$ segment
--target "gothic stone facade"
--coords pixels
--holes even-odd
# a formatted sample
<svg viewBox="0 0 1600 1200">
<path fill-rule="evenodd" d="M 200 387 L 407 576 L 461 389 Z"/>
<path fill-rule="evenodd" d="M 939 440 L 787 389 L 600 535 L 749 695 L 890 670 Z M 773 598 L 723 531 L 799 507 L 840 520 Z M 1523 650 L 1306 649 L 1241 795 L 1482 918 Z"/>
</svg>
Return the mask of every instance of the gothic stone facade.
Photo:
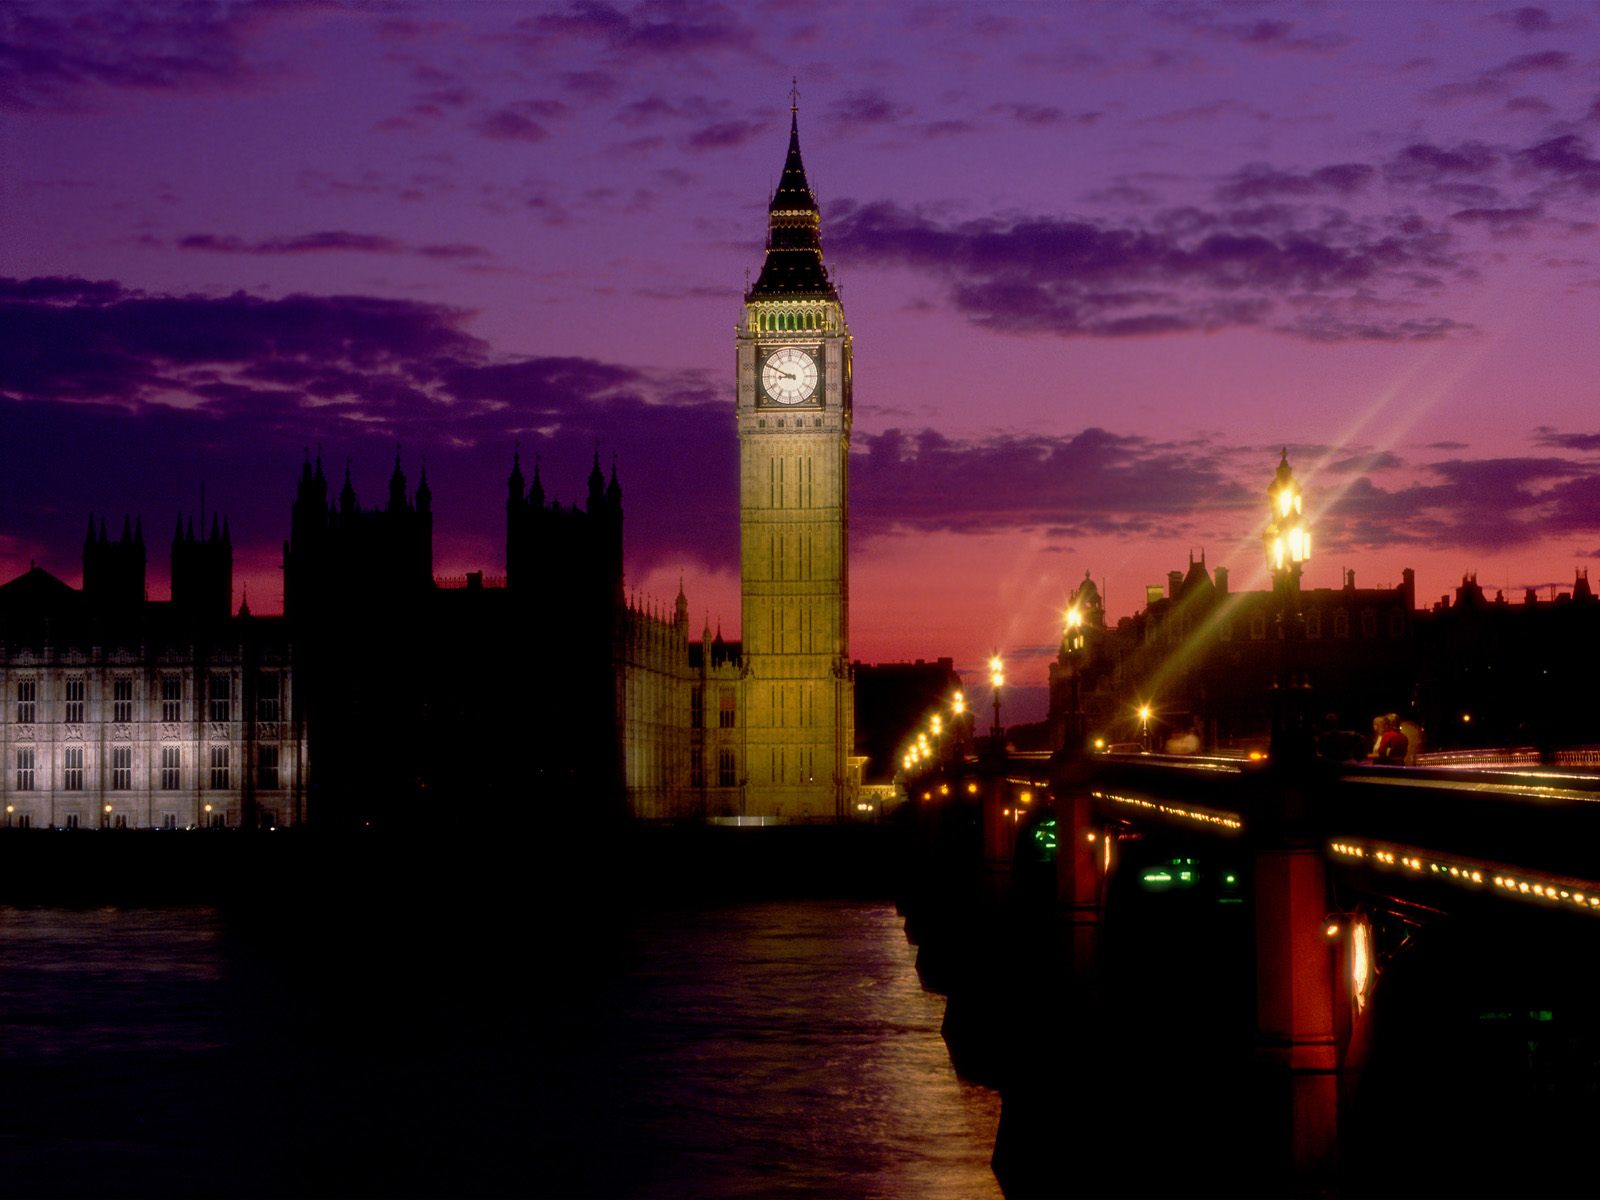
<svg viewBox="0 0 1600 1200">
<path fill-rule="evenodd" d="M 5 826 L 15 829 L 150 829 L 294 825 L 303 818 L 304 737 L 291 715 L 295 698 L 288 640 L 282 619 L 231 615 L 231 543 L 225 526 L 201 538 L 180 523 L 173 545 L 173 600 L 146 602 L 143 530 L 128 529 L 115 541 L 92 521 L 84 549 L 84 587 L 76 590 L 38 567 L 0 587 L 0 800 Z"/>
</svg>

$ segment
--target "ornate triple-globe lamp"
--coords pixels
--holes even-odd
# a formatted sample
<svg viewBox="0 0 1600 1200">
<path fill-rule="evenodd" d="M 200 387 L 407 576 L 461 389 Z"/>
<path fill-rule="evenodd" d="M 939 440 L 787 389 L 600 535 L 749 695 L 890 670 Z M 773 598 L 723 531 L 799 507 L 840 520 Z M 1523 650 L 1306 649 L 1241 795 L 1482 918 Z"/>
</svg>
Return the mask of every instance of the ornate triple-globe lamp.
<svg viewBox="0 0 1600 1200">
<path fill-rule="evenodd" d="M 1264 536 L 1268 565 L 1275 582 L 1298 582 L 1302 567 L 1310 555 L 1310 533 L 1303 511 L 1303 496 L 1287 460 L 1286 447 L 1269 490 L 1270 513 Z"/>
<path fill-rule="evenodd" d="M 1266 554 L 1276 593 L 1280 633 L 1274 694 L 1271 757 L 1280 767 L 1306 761 L 1313 755 L 1309 714 L 1309 679 L 1302 659 L 1300 593 L 1301 572 L 1310 555 L 1310 532 L 1305 518 L 1302 494 L 1284 450 L 1268 493 L 1270 512 L 1264 536 Z"/>
</svg>

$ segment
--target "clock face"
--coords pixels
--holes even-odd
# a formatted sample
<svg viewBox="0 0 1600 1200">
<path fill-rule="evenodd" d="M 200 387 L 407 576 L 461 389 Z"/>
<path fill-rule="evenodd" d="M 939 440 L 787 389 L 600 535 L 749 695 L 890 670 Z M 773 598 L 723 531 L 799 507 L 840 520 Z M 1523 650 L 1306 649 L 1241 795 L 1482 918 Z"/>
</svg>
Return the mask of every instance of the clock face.
<svg viewBox="0 0 1600 1200">
<path fill-rule="evenodd" d="M 761 380 L 766 395 L 779 404 L 789 405 L 802 403 L 812 397 L 817 385 L 818 371 L 816 360 L 807 351 L 794 347 L 783 347 L 769 356 L 762 367 Z"/>
</svg>

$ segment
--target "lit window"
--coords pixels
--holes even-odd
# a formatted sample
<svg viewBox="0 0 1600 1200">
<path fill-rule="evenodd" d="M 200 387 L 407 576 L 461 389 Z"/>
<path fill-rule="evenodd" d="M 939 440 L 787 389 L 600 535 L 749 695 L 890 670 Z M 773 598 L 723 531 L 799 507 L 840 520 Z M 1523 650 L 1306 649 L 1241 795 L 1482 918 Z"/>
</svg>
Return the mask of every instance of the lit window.
<svg viewBox="0 0 1600 1200">
<path fill-rule="evenodd" d="M 128 746 L 119 746 L 112 749 L 112 765 L 111 788 L 118 791 L 131 790 L 132 782 L 132 748 Z"/>
<path fill-rule="evenodd" d="M 218 790 L 224 790 L 230 788 L 229 746 L 211 746 L 210 751 L 210 788 Z"/>
<path fill-rule="evenodd" d="M 258 752 L 258 787 L 265 789 L 276 789 L 280 786 L 279 779 L 279 748 L 275 746 L 260 746 Z"/>
<path fill-rule="evenodd" d="M 69 791 L 79 791 L 83 790 L 84 774 L 84 753 L 82 747 L 69 747 L 64 750 L 63 759 L 63 789 Z"/>
<path fill-rule="evenodd" d="M 281 676 L 276 672 L 263 672 L 259 675 L 258 690 L 258 720 L 265 722 L 275 722 L 280 719 L 281 703 Z"/>
<path fill-rule="evenodd" d="M 209 719 L 213 722 L 226 722 L 231 719 L 230 712 L 230 678 L 227 673 L 220 672 L 209 675 Z"/>
<path fill-rule="evenodd" d="M 126 723 L 133 721 L 133 679 L 124 677 L 113 680 L 113 722 Z"/>
</svg>

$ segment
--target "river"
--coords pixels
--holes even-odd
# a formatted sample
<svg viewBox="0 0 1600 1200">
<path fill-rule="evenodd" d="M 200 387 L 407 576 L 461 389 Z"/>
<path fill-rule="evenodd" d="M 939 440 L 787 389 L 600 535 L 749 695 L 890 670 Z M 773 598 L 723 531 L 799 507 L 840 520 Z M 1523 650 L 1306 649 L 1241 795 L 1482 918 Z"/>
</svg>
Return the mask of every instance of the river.
<svg viewBox="0 0 1600 1200">
<path fill-rule="evenodd" d="M 887 903 L 801 900 L 620 912 L 583 920 L 584 900 L 486 913 L 426 902 L 367 900 L 250 911 L 205 907 L 0 908 L 0 1190 L 9 1195 L 482 1195 L 663 1197 L 808 1196 L 979 1198 L 1000 1195 L 989 1166 L 1000 1099 L 955 1077 L 939 1031 L 945 1000 L 921 989 L 898 915 Z"/>
</svg>

